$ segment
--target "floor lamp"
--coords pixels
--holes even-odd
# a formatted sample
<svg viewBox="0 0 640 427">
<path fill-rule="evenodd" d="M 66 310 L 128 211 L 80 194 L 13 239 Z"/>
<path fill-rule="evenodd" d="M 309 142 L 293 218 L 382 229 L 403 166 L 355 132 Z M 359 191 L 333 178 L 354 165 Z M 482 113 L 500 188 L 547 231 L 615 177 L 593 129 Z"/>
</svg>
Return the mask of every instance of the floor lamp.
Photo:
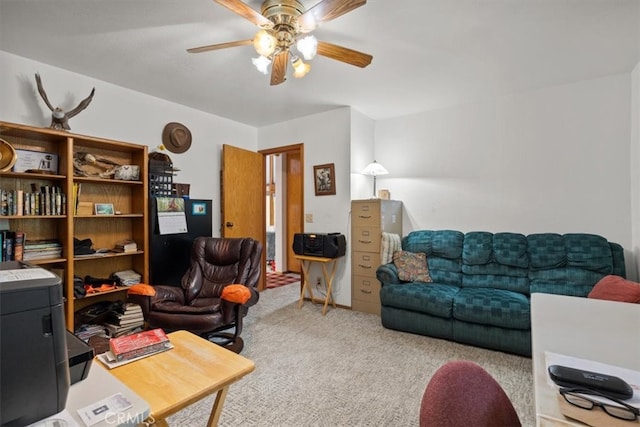
<svg viewBox="0 0 640 427">
<path fill-rule="evenodd" d="M 377 198 L 376 191 L 376 177 L 379 175 L 385 175 L 389 173 L 385 168 L 374 160 L 373 162 L 367 165 L 365 169 L 360 172 L 365 175 L 373 176 L 373 198 Z"/>
</svg>

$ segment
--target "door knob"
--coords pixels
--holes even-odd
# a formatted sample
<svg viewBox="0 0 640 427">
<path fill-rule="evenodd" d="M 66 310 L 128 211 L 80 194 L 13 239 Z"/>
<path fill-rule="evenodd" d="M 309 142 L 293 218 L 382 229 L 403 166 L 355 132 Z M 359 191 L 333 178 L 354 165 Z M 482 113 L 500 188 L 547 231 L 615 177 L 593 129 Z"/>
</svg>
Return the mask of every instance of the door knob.
<svg viewBox="0 0 640 427">
<path fill-rule="evenodd" d="M 233 225 L 233 222 L 227 221 L 225 225 L 227 225 L 225 226 L 229 228 L 233 227 L 234 223 Z"/>
</svg>

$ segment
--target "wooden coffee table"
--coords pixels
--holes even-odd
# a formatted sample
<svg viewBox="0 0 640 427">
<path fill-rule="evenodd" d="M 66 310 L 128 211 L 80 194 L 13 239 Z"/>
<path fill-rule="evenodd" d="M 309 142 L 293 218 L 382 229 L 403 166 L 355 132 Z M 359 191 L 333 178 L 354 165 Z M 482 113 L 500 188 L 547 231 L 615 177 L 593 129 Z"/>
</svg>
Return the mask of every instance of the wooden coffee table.
<svg viewBox="0 0 640 427">
<path fill-rule="evenodd" d="M 155 425 L 164 426 L 168 425 L 165 420 L 169 416 L 213 393 L 217 393 L 207 426 L 216 426 L 219 420 L 223 404 L 231 384 L 253 371 L 255 367 L 254 362 L 187 331 L 177 331 L 167 335 L 175 348 L 110 370 L 110 372 L 146 401 L 152 410 L 150 416 L 157 420 Z"/>
</svg>

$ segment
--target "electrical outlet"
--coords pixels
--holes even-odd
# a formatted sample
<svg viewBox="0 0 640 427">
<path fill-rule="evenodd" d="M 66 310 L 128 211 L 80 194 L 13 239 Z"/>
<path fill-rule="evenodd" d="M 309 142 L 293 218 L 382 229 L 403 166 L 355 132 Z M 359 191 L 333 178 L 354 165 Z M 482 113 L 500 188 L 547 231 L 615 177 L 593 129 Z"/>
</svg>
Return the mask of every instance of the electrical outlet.
<svg viewBox="0 0 640 427">
<path fill-rule="evenodd" d="M 308 223 L 313 223 L 313 214 L 308 213 L 306 214 L 305 215 L 305 222 Z"/>
</svg>

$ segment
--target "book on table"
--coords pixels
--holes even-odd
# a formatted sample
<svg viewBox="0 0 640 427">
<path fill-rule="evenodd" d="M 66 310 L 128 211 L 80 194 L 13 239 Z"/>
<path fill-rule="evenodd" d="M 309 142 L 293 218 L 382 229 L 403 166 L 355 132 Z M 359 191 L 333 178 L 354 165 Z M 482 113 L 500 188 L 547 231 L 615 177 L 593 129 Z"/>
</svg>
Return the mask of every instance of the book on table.
<svg viewBox="0 0 640 427">
<path fill-rule="evenodd" d="M 162 351 L 171 348 L 170 341 L 162 329 L 158 328 L 150 330 L 110 339 L 109 344 L 110 350 L 117 361 L 127 360 L 149 354 Z"/>
</svg>

